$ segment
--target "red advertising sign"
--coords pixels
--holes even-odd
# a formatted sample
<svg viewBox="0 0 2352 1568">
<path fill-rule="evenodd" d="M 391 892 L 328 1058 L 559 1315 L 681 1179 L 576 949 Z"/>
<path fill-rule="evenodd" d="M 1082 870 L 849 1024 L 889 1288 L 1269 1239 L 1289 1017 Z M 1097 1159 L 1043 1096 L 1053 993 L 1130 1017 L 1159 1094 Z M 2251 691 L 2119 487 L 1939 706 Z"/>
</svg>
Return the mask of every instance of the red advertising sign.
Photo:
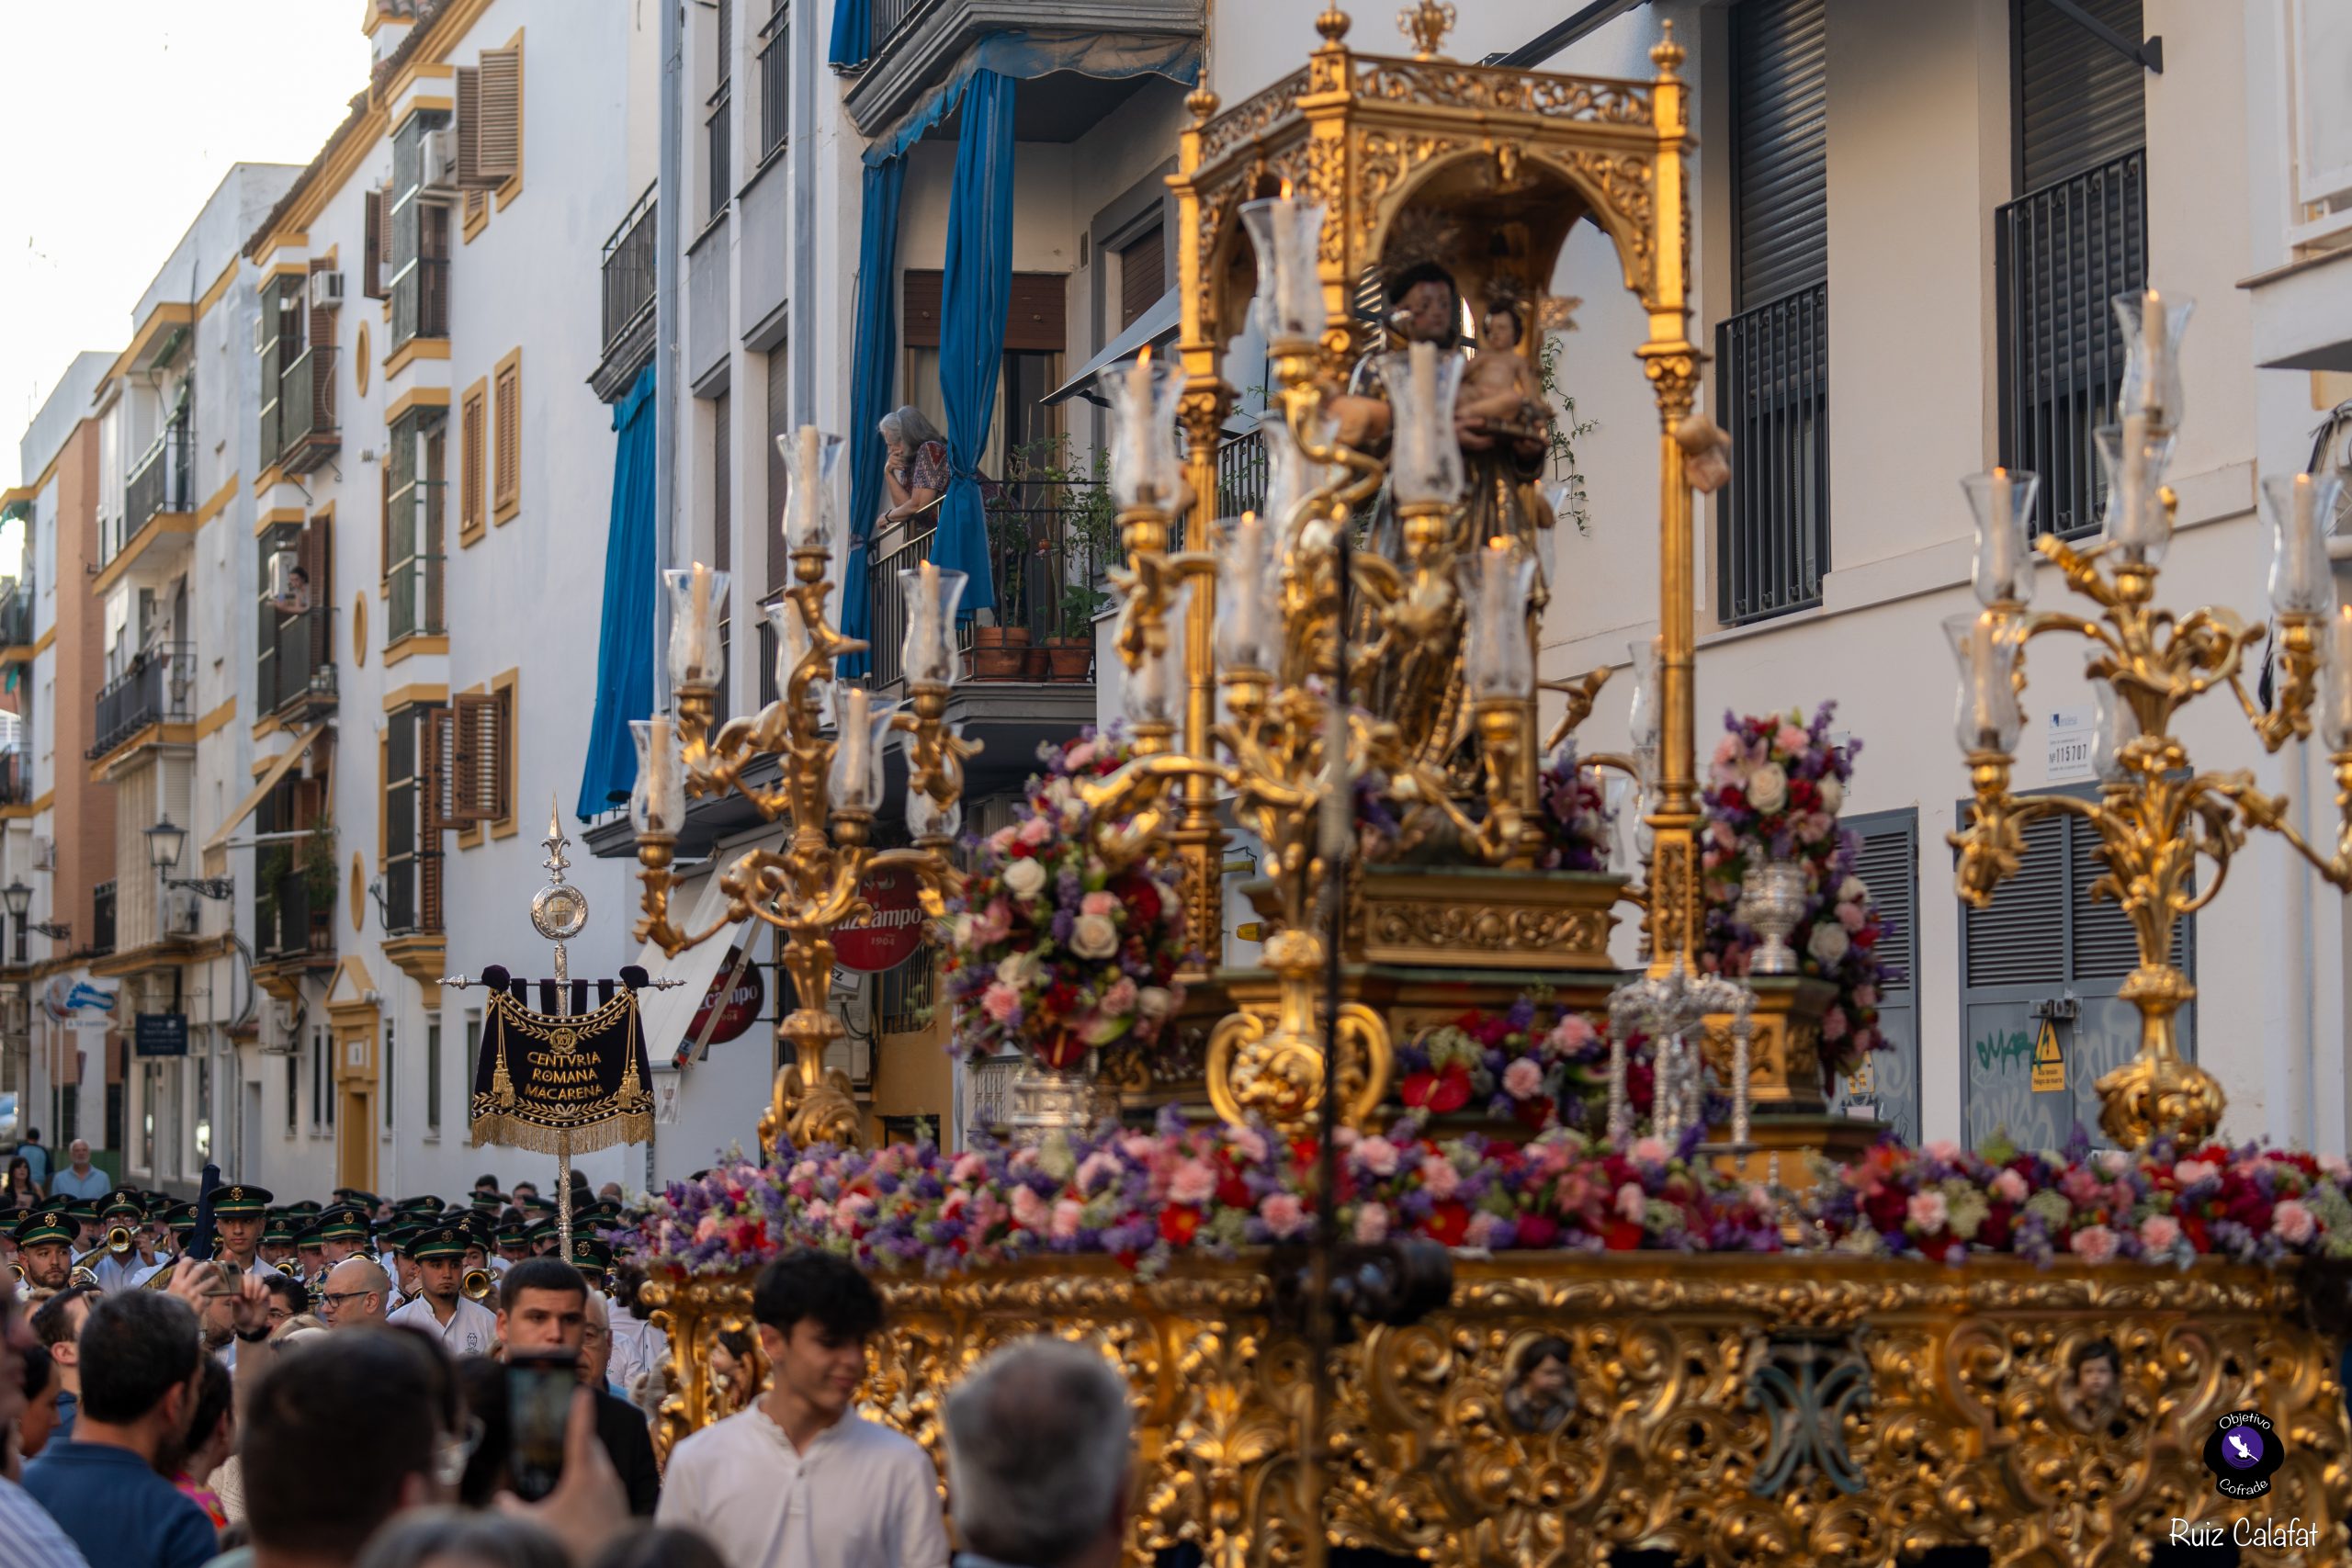
<svg viewBox="0 0 2352 1568">
<path fill-rule="evenodd" d="M 765 998 L 762 971 L 756 964 L 744 964 L 731 988 L 720 995 L 738 962 L 741 950 L 730 948 L 721 962 L 704 998 L 687 1027 L 684 1047 L 690 1049 L 704 1038 L 703 1032 L 716 1010 L 717 1021 L 708 1036 L 710 1043 L 728 1043 L 741 1036 L 758 1017 Z"/>
<path fill-rule="evenodd" d="M 837 964 L 842 968 L 862 973 L 877 973 L 892 969 L 913 955 L 922 944 L 924 917 L 918 904 L 919 881 L 912 872 L 897 867 L 870 873 L 860 885 L 860 894 L 872 911 L 865 919 L 836 926 L 833 936 Z"/>
</svg>

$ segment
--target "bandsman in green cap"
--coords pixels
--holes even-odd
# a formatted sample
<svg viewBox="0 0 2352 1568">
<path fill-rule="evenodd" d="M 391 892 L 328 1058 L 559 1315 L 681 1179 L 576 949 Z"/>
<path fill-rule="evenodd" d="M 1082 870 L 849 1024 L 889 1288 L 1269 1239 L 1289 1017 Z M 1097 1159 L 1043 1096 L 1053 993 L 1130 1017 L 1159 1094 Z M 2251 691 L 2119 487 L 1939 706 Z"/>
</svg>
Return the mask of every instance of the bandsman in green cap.
<svg viewBox="0 0 2352 1568">
<path fill-rule="evenodd" d="M 68 1285 L 74 1264 L 73 1244 L 76 1235 L 75 1227 L 61 1210 L 44 1207 L 17 1224 L 12 1234 L 17 1248 L 18 1266 L 24 1270 L 24 1284 L 31 1290 L 60 1291 Z"/>
<path fill-rule="evenodd" d="M 218 1186 L 210 1195 L 217 1241 L 215 1256 L 241 1275 L 253 1268 L 258 1260 L 260 1241 L 266 1223 L 266 1211 L 274 1199 L 270 1190 L 245 1182 Z"/>
<path fill-rule="evenodd" d="M 81 1260 L 89 1268 L 99 1289 L 109 1295 L 137 1286 L 156 1264 L 153 1244 L 146 1236 L 144 1199 L 135 1189 L 123 1188 L 109 1195 L 101 1204 L 100 1216 L 104 1236 L 95 1254 Z"/>
<path fill-rule="evenodd" d="M 412 1244 L 411 1252 L 418 1267 L 423 1295 L 393 1314 L 390 1321 L 437 1335 L 452 1355 L 488 1354 L 497 1340 L 496 1315 L 488 1308 L 465 1297 L 461 1291 L 465 1254 L 470 1239 L 469 1231 L 459 1224 L 443 1222 L 422 1231 Z"/>
</svg>

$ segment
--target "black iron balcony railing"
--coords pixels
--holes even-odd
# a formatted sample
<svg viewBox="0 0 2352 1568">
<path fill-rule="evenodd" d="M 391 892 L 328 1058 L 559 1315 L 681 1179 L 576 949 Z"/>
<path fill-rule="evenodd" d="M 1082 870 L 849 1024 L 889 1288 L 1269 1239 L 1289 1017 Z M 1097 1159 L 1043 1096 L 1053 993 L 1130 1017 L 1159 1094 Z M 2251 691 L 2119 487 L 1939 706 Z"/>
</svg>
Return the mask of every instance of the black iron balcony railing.
<svg viewBox="0 0 2352 1568">
<path fill-rule="evenodd" d="M 1263 429 L 1260 427 L 1220 444 L 1217 452 L 1218 516 L 1237 517 L 1245 511 L 1262 511 L 1267 485 L 1267 459 Z"/>
<path fill-rule="evenodd" d="M 913 21 L 922 12 L 933 4 L 933 0 L 871 0 L 870 23 L 871 55 L 879 55 L 889 40 L 902 28 Z"/>
<path fill-rule="evenodd" d="M 2095 529 L 2104 489 L 2091 433 L 2113 419 L 2125 356 L 2111 301 L 2145 288 L 2147 263 L 2146 168 L 2142 150 L 2045 186 L 1997 209 L 1995 215 L 2000 462 L 2041 475 L 2036 530 L 2072 538 Z"/>
<path fill-rule="evenodd" d="M 397 346 L 416 338 L 443 338 L 448 336 L 449 265 L 447 259 L 419 259 L 392 284 L 393 345 Z"/>
<path fill-rule="evenodd" d="M 116 944 L 117 911 L 117 883 L 113 879 L 93 886 L 93 929 L 90 952 L 98 955 L 112 953 Z"/>
<path fill-rule="evenodd" d="M 762 31 L 763 41 L 758 56 L 761 98 L 761 158 L 764 160 L 783 146 L 788 131 L 790 37 L 788 4 L 778 3 Z"/>
<path fill-rule="evenodd" d="M 706 123 L 706 156 L 707 178 L 706 219 L 714 220 L 727 209 L 731 191 L 731 83 L 722 82 L 707 102 L 709 111 Z"/>
<path fill-rule="evenodd" d="M 152 724 L 187 721 L 193 685 L 193 657 L 190 644 L 164 642 L 145 649 L 134 657 L 127 670 L 103 686 L 96 700 L 95 740 L 85 754 L 90 759 L 99 758 Z"/>
<path fill-rule="evenodd" d="M 266 962 L 333 957 L 334 949 L 331 906 L 313 909 L 305 874 L 290 869 L 266 885 L 256 901 L 256 954 Z"/>
<path fill-rule="evenodd" d="M 22 580 L 14 580 L 0 591 L 0 648 L 17 648 L 30 645 L 34 640 L 33 622 L 34 607 L 33 593 Z"/>
<path fill-rule="evenodd" d="M 278 417 L 281 448 L 277 460 L 288 474 L 306 473 L 334 454 L 339 445 L 334 370 L 336 350 L 334 344 L 313 344 L 288 367 L 281 379 Z"/>
<path fill-rule="evenodd" d="M 334 654 L 334 606 L 321 605 L 289 615 L 264 605 L 261 612 L 266 623 L 258 666 L 258 689 L 263 711 L 270 714 L 333 708 L 338 694 L 338 674 Z"/>
<path fill-rule="evenodd" d="M 184 417 L 170 421 L 128 477 L 125 537 L 133 536 L 156 514 L 192 512 L 192 450 L 188 423 Z"/>
<path fill-rule="evenodd" d="M 1032 648 L 1058 637 L 1091 638 L 1093 615 L 1106 601 L 1102 580 L 1116 547 L 1110 540 L 1107 498 L 1095 490 L 1054 488 L 1060 498 L 1054 502 L 991 508 L 987 514 L 997 625 L 1026 629 Z M 909 537 L 872 562 L 871 574 L 871 682 L 877 690 L 898 683 L 903 677 L 900 645 L 905 632 L 905 610 L 897 573 L 931 558 L 936 529 Z M 972 647 L 972 628 L 968 622 L 957 630 L 959 650 Z"/>
<path fill-rule="evenodd" d="M 0 749 L 0 806 L 28 806 L 34 798 L 32 761 L 28 746 L 20 744 Z"/>
<path fill-rule="evenodd" d="M 654 307 L 657 229 L 655 188 L 650 186 L 604 244 L 602 265 L 602 351 L 607 354 L 640 318 L 650 315 Z"/>
<path fill-rule="evenodd" d="M 1737 459 L 1719 502 L 1717 584 L 1719 617 L 1725 625 L 1757 620 L 1818 604 L 1830 561 L 1826 325 L 1826 283 L 1813 286 L 1724 321 L 1717 329 L 1718 420 L 1731 434 Z"/>
</svg>

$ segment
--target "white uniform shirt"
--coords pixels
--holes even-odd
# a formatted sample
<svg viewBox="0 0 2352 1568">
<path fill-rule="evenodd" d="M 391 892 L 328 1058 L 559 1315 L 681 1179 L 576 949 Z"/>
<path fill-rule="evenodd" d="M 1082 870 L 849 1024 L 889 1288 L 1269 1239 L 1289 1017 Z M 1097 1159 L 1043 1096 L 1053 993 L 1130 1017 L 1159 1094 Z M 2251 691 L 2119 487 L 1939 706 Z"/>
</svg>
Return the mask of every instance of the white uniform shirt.
<svg viewBox="0 0 2352 1568">
<path fill-rule="evenodd" d="M 729 1568 L 944 1568 L 949 1557 L 935 1467 L 910 1438 L 852 1413 L 799 1451 L 756 1404 L 681 1440 L 670 1457 L 656 1517 L 659 1524 L 695 1528 L 710 1539 Z"/>
<path fill-rule="evenodd" d="M 91 1266 L 101 1292 L 108 1295 L 136 1287 L 153 1272 L 156 1266 L 141 1260 L 135 1250 L 119 1258 L 110 1253 L 103 1257 Z"/>
<path fill-rule="evenodd" d="M 669 1342 L 666 1334 L 616 1303 L 609 1310 L 612 1355 L 607 1375 L 634 1399 L 639 1379 L 650 1370 L 658 1379 L 669 1358 Z"/>
<path fill-rule="evenodd" d="M 438 1335 L 452 1355 L 489 1354 L 496 1339 L 495 1314 L 483 1306 L 460 1295 L 447 1325 L 440 1323 L 428 1298 L 421 1297 L 390 1314 L 387 1321 L 421 1328 Z"/>
</svg>

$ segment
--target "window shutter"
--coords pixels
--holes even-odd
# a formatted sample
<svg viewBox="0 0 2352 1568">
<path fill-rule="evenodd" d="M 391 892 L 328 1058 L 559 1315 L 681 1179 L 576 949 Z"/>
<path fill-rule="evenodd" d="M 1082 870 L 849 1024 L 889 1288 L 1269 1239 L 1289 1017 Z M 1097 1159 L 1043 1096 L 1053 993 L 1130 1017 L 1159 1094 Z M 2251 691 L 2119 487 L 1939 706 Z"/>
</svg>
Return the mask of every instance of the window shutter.
<svg viewBox="0 0 2352 1568">
<path fill-rule="evenodd" d="M 712 400 L 713 432 L 711 450 L 713 466 L 713 567 L 721 570 L 731 569 L 732 545 L 731 494 L 731 399 L 724 394 Z"/>
<path fill-rule="evenodd" d="M 389 295 L 383 281 L 382 255 L 384 236 L 384 203 L 382 190 L 369 186 L 364 194 L 363 297 L 373 299 L 383 299 Z"/>
<path fill-rule="evenodd" d="M 485 427 L 483 393 L 478 389 L 466 393 L 461 411 L 460 494 L 460 528 L 462 534 L 480 529 L 484 522 Z"/>
<path fill-rule="evenodd" d="M 391 469 L 392 466 L 388 453 L 386 461 L 379 463 L 379 576 L 389 578 L 395 559 L 392 535 L 393 502 L 392 498 L 393 482 Z M 396 430 L 391 438 L 396 441 L 404 438 L 404 431 Z"/>
<path fill-rule="evenodd" d="M 1006 351 L 1060 353 L 1066 349 L 1067 276 L 1061 274 L 1015 273 L 1011 280 L 1005 342 Z"/>
<path fill-rule="evenodd" d="M 494 185 L 499 182 L 483 178 L 481 168 L 481 71 L 475 67 L 458 67 L 455 72 L 456 133 L 458 160 L 457 183 L 460 188 L 472 190 Z"/>
<path fill-rule="evenodd" d="M 520 401 L 519 361 L 499 368 L 494 391 L 495 446 L 494 472 L 494 505 L 503 509 L 517 502 L 519 489 Z"/>
<path fill-rule="evenodd" d="M 2043 0 L 2016 0 L 2018 178 L 2019 193 L 2035 191 L 2136 151 L 2145 144 L 2144 69 Z M 2084 10 L 2121 36 L 2137 41 L 2143 36 L 2143 0 L 2081 0 Z"/>
<path fill-rule="evenodd" d="M 499 821 L 511 815 L 509 783 L 511 776 L 511 707 L 506 692 L 461 694 L 454 697 L 455 719 L 450 821 L 469 824 Z"/>
<path fill-rule="evenodd" d="M 1155 304 L 1165 291 L 1165 226 L 1158 226 L 1120 250 L 1120 328 L 1124 331 Z"/>
<path fill-rule="evenodd" d="M 759 521 L 766 540 L 764 554 L 767 589 L 773 592 L 787 586 L 790 580 L 789 559 L 780 523 L 788 487 L 788 474 L 778 442 L 789 434 L 788 361 L 787 347 L 779 342 L 766 356 L 765 412 L 767 487 L 764 511 Z"/>
<path fill-rule="evenodd" d="M 909 348 L 937 347 L 941 341 L 941 324 L 944 297 L 944 273 L 937 270 L 909 270 L 903 273 L 901 322 L 901 333 L 904 345 Z"/>
<path fill-rule="evenodd" d="M 2031 821 L 2023 829 L 2024 851 L 2018 873 L 2002 884 L 1987 906 L 1965 909 L 1968 986 L 2064 985 L 2066 953 L 2064 935 L 2069 879 L 2064 856 L 2064 818 L 2052 816 Z"/>
<path fill-rule="evenodd" d="M 522 52 L 519 46 L 482 51 L 478 66 L 478 129 L 474 144 L 476 161 L 473 172 L 480 186 L 495 186 L 521 173 Z"/>
<path fill-rule="evenodd" d="M 1733 13 L 1737 286 L 1741 309 L 1752 309 L 1823 281 L 1826 260 L 1826 0 L 1748 0 Z"/>
<path fill-rule="evenodd" d="M 443 864 L 440 837 L 443 828 L 450 709 L 431 705 L 418 709 L 416 773 L 412 792 L 415 815 L 419 925 L 425 931 L 443 929 L 442 872 Z"/>
<path fill-rule="evenodd" d="M 1863 832 L 1854 871 L 1870 890 L 1873 905 L 1882 917 L 1883 930 L 1879 950 L 1884 967 L 1883 991 L 1889 995 L 1912 989 L 1911 958 L 1917 897 L 1917 863 L 1912 828 L 1907 824 L 1887 829 Z"/>
<path fill-rule="evenodd" d="M 438 835 L 458 819 L 454 794 L 455 760 L 457 741 L 457 709 L 447 705 L 435 705 L 426 710 L 427 733 L 423 739 L 422 750 L 426 770 L 421 795 L 424 804 L 420 810 L 427 840 L 437 847 Z"/>
</svg>

